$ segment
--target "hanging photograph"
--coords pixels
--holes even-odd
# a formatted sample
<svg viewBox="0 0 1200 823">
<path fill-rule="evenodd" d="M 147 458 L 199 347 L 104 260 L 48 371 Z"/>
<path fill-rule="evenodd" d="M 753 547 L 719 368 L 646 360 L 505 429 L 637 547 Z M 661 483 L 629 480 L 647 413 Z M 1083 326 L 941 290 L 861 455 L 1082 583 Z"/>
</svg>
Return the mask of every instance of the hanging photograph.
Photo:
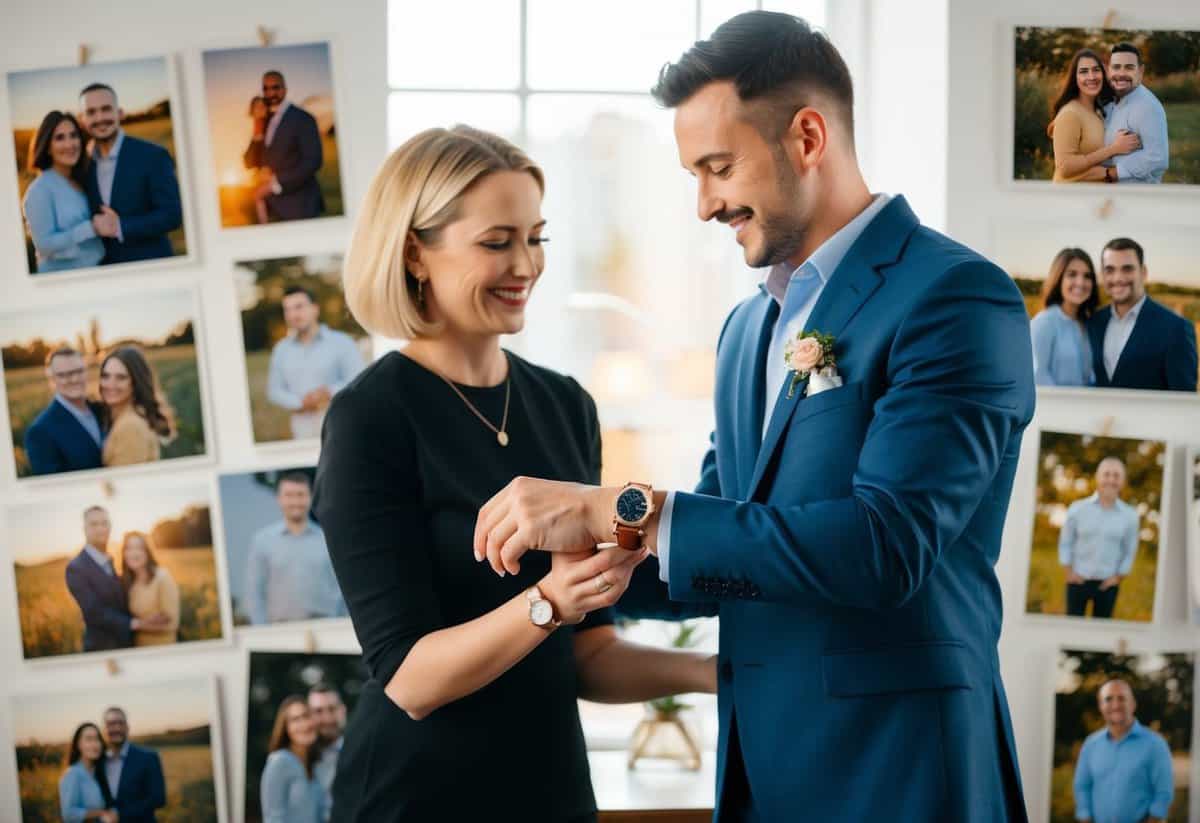
<svg viewBox="0 0 1200 823">
<path fill-rule="evenodd" d="M 1189 820 L 1195 667 L 1193 653 L 1176 652 L 1123 654 L 1096 651 L 1060 650 L 1055 678 L 1050 823 L 1073 823 L 1077 820 L 1141 821 L 1156 820 L 1184 823 Z"/>
<path fill-rule="evenodd" d="M 329 42 L 205 51 L 202 55 L 210 141 L 217 184 L 221 226 L 226 228 L 337 216 L 344 213 L 330 43 Z"/>
<path fill-rule="evenodd" d="M 992 226 L 992 258 L 1012 276 L 1023 294 L 1030 317 L 1035 361 L 1035 379 L 1039 387 L 1085 387 L 1196 392 L 1200 370 L 1196 343 L 1200 330 L 1200 235 L 1186 228 L 1130 226 L 1119 220 L 1097 221 L 1093 224 L 1066 224 L 1062 222 L 1002 221 Z"/>
<path fill-rule="evenodd" d="M 1162 508 L 1167 449 L 1164 442 L 1044 431 L 1040 435 L 1035 511 L 1026 598 L 1026 613 L 1094 620 L 1110 620 L 1149 623 L 1154 617 L 1162 548 Z"/>
<path fill-rule="evenodd" d="M 1138 30 L 1017 26 L 1014 37 L 1015 62 L 1013 128 L 1013 175 L 1016 180 L 1051 181 L 1057 183 L 1108 183 L 1127 188 L 1152 184 L 1200 184 L 1200 121 L 1195 114 L 1200 104 L 1200 31 Z"/>
<path fill-rule="evenodd" d="M 88 684 L 67 692 L 59 691 L 14 695 L 10 703 L 22 819 L 26 821 L 160 821 L 164 823 L 195 823 L 226 820 L 225 779 L 215 678 L 195 677 L 159 683 Z"/>
<path fill-rule="evenodd" d="M 170 481 L 160 477 L 131 479 L 59 491 L 44 501 L 6 507 L 4 541 L 12 560 L 23 656 L 30 660 L 138 649 L 170 650 L 189 643 L 220 640 L 230 637 L 222 608 L 222 572 L 214 551 L 208 481 Z"/>
<path fill-rule="evenodd" d="M 243 807 L 245 823 L 281 820 L 329 820 L 331 790 L 347 724 L 368 676 L 360 654 L 250 652 L 248 698 L 246 721 L 246 754 Z M 313 763 L 310 776 L 300 757 Z"/>
<path fill-rule="evenodd" d="M 312 516 L 312 485 L 316 467 L 308 466 L 223 474 L 218 478 L 224 554 L 229 571 L 231 611 L 235 625 L 258 627 L 346 617 L 347 609 L 334 573 L 323 532 Z"/>
<path fill-rule="evenodd" d="M 333 395 L 349 382 L 372 360 L 372 340 L 347 310 L 341 279 L 342 256 L 331 254 L 243 261 L 234 264 L 234 277 L 241 318 L 254 441 L 259 444 L 319 438 L 325 412 Z"/>
<path fill-rule="evenodd" d="M 13 72 L 6 77 L 28 272 L 37 276 L 120 265 L 183 258 L 189 254 L 188 201 L 181 183 L 186 171 L 171 61 L 164 57 Z"/>
<path fill-rule="evenodd" d="M 193 290 L 130 293 L 101 304 L 42 307 L 0 315 L 0 352 L 17 478 L 27 478 L 196 458 L 209 454 L 200 352 L 197 337 L 197 299 Z"/>
<path fill-rule="evenodd" d="M 1189 585 L 1191 623 L 1200 625 L 1200 448 L 1195 447 L 1187 449 L 1186 460 L 1186 489 L 1188 505 L 1187 510 L 1187 552 L 1190 584 Z"/>
</svg>

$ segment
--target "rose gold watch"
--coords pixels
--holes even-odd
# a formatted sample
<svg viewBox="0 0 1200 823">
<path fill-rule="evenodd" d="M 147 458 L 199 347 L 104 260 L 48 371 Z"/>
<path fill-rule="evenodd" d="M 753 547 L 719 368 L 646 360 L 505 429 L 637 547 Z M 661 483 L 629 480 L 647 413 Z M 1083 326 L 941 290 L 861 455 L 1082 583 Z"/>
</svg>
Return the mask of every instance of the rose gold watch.
<svg viewBox="0 0 1200 823">
<path fill-rule="evenodd" d="M 645 535 L 644 527 L 655 510 L 653 499 L 653 491 L 651 485 L 638 483 L 627 483 L 620 491 L 615 502 L 613 518 L 613 531 L 617 544 L 622 548 L 633 551 L 641 549 Z"/>
<path fill-rule="evenodd" d="M 538 587 L 534 585 L 527 589 L 525 594 L 529 604 L 529 617 L 532 624 L 546 630 L 551 630 L 562 625 L 561 620 L 555 618 L 554 607 L 550 601 L 544 598 Z"/>
</svg>

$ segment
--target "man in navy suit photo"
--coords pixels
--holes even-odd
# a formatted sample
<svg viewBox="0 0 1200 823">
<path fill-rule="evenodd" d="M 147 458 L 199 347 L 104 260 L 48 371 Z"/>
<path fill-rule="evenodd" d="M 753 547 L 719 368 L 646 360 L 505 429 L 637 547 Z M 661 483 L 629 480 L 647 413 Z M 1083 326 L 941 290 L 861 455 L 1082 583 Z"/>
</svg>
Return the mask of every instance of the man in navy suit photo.
<svg viewBox="0 0 1200 823">
<path fill-rule="evenodd" d="M 104 760 L 104 767 L 109 788 L 121 823 L 156 823 L 155 811 L 166 805 L 165 781 L 160 756 L 154 750 L 133 744 L 129 740 L 129 725 L 125 710 L 115 706 L 104 711 L 103 720 L 108 747 Z"/>
<path fill-rule="evenodd" d="M 661 72 L 654 97 L 675 112 L 674 127 L 681 165 L 696 178 L 698 216 L 730 226 L 749 266 L 765 270 L 760 290 L 732 309 L 717 343 L 715 426 L 695 493 L 656 491 L 644 483 L 614 489 L 518 477 L 480 510 L 474 537 L 476 560 L 487 559 L 496 573 L 514 572 L 526 549 L 582 551 L 604 541 L 657 554 L 634 574 L 659 574 L 674 601 L 716 605 L 720 617 L 716 822 L 813 820 L 1008 823 L 1027 819 L 998 652 L 1003 600 L 995 570 L 1023 433 L 1034 413 L 1035 391 L 1029 320 L 1017 285 L 994 263 L 920 223 L 903 196 L 870 192 L 859 168 L 854 145 L 852 82 L 845 63 L 827 37 L 797 17 L 759 10 L 735 16 Z M 829 345 L 833 356 L 807 360 L 805 349 Z M 630 587 L 617 609 L 637 614 Z M 594 581 L 598 592 L 612 584 L 601 570 Z"/>
<path fill-rule="evenodd" d="M 1194 324 L 1150 298 L 1145 291 L 1148 274 L 1143 247 L 1131 238 L 1112 239 L 1102 250 L 1100 280 L 1111 302 L 1088 320 L 1088 327 L 1097 387 L 1196 392 L 1198 375 L 1197 342 Z"/>
<path fill-rule="evenodd" d="M 28 427 L 23 438 L 26 457 L 34 476 L 100 468 L 102 464 L 103 433 L 100 419 L 101 405 L 89 400 L 87 394 L 87 367 L 83 356 L 72 347 L 60 347 L 47 356 L 46 375 L 54 395 L 50 403 Z"/>
<path fill-rule="evenodd" d="M 120 108 L 116 91 L 108 85 L 94 82 L 80 92 L 80 119 L 91 140 L 91 161 L 88 173 L 87 193 L 96 233 L 103 238 L 105 250 L 102 266 L 170 257 L 174 254 L 168 233 L 182 226 L 181 198 L 173 159 L 167 150 L 153 143 L 128 135 L 120 125 L 126 113 Z"/>
<path fill-rule="evenodd" d="M 264 199 L 271 222 L 319 218 L 326 208 L 316 176 L 323 163 L 323 150 L 317 121 L 312 114 L 288 100 L 286 82 L 282 72 L 271 70 L 262 76 L 262 94 L 270 113 L 264 129 L 256 129 L 243 158 L 246 168 L 269 169 L 270 177 L 259 184 L 255 192 L 255 199 Z"/>
</svg>

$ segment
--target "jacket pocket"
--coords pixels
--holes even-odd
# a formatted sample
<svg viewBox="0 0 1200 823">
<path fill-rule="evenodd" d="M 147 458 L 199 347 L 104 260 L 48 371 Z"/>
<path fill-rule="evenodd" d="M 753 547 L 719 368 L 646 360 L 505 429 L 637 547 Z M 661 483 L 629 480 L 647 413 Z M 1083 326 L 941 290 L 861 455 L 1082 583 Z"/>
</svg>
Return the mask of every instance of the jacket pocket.
<svg viewBox="0 0 1200 823">
<path fill-rule="evenodd" d="M 855 697 L 917 691 L 971 688 L 967 648 L 961 641 L 929 641 L 868 650 L 830 651 L 821 657 L 825 692 L 832 697 Z"/>
<path fill-rule="evenodd" d="M 862 402 L 865 383 L 860 381 L 824 391 L 810 397 L 801 398 L 792 424 L 831 410 Z"/>
</svg>

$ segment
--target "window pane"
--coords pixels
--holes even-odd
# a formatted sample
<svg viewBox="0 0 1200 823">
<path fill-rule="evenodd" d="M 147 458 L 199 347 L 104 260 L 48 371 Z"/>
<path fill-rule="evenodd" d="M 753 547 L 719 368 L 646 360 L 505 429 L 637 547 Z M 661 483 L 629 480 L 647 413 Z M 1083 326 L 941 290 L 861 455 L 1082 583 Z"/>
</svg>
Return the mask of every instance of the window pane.
<svg viewBox="0 0 1200 823">
<path fill-rule="evenodd" d="M 571 90 L 625 90 L 645 92 L 653 85 L 663 64 L 676 59 L 695 39 L 695 0 L 615 0 L 602 4 L 588 4 L 558 0 L 528 0 L 528 83 L 533 88 Z"/>
<path fill-rule="evenodd" d="M 519 98 L 514 94 L 457 93 L 447 92 L 395 92 L 389 95 L 388 128 L 389 150 L 396 147 L 418 132 L 432 127 L 448 127 L 461 123 L 494 132 L 514 141 L 519 130 Z"/>
<path fill-rule="evenodd" d="M 388 19 L 389 84 L 394 87 L 469 88 L 497 89 L 514 88 L 519 84 L 520 30 L 519 0 L 491 0 L 485 3 L 474 0 L 438 0 L 432 3 L 418 3 L 389 0 Z"/>
</svg>

